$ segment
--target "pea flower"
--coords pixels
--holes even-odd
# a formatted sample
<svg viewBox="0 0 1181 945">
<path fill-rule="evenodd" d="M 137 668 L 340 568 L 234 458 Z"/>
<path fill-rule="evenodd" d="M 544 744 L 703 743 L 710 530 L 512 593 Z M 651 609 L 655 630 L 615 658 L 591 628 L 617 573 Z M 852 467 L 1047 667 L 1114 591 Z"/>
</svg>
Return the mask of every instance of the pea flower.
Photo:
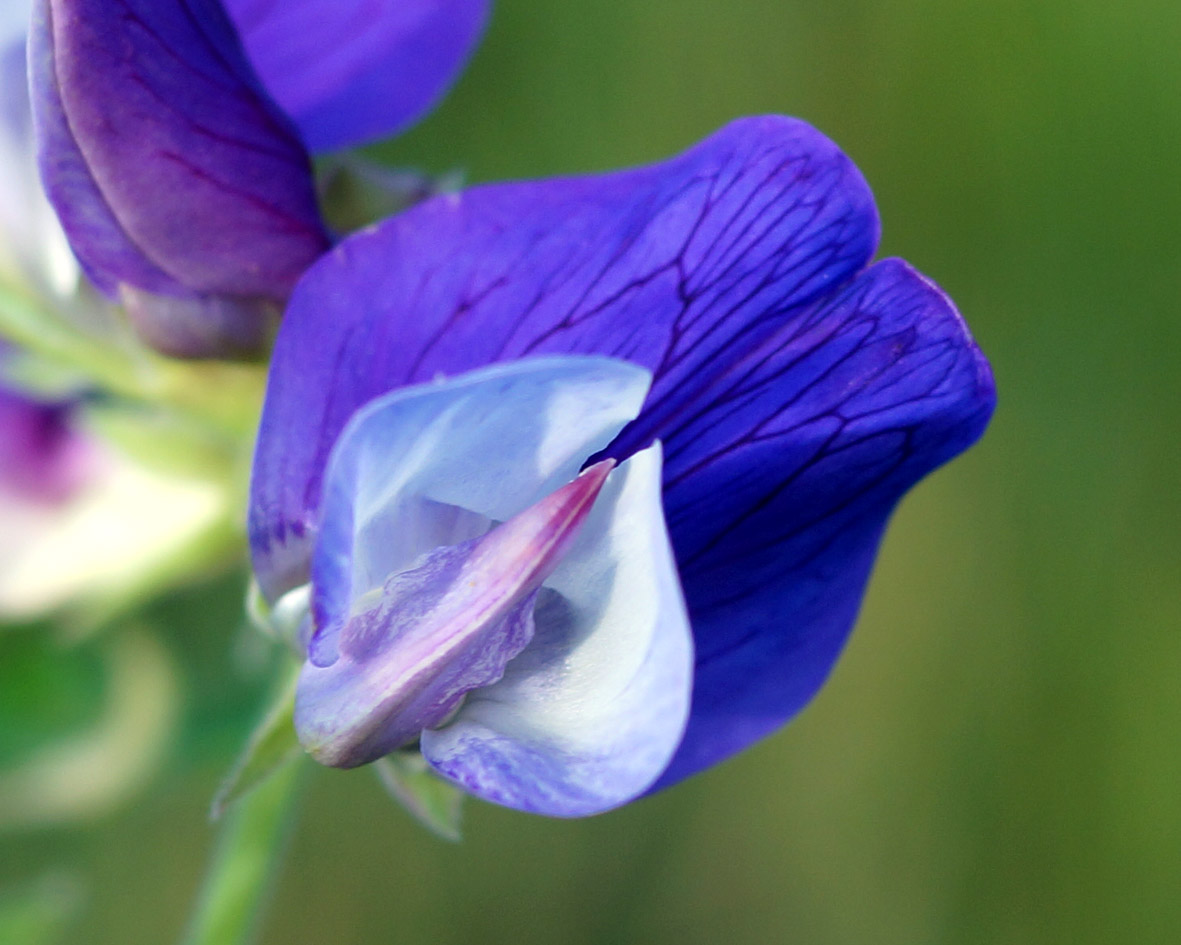
<svg viewBox="0 0 1181 945">
<path fill-rule="evenodd" d="M 295 727 L 306 749 L 326 764 L 349 767 L 395 752 L 419 751 L 434 770 L 479 798 L 556 817 L 594 814 L 683 779 L 764 737 L 795 715 L 822 685 L 851 630 L 886 520 L 907 488 L 980 437 L 996 399 L 989 368 L 952 303 L 934 283 L 897 258 L 871 263 L 880 233 L 877 212 L 865 179 L 835 145 L 800 120 L 769 116 L 736 121 L 679 156 L 653 166 L 600 176 L 485 186 L 429 201 L 343 242 L 308 271 L 296 288 L 277 339 L 255 459 L 250 516 L 253 562 L 260 586 L 306 654 L 296 694 Z"/>
<path fill-rule="evenodd" d="M 279 313 L 300 273 L 331 245 L 317 203 L 308 150 L 330 150 L 393 132 L 423 113 L 443 91 L 473 46 L 487 13 L 485 0 L 390 0 L 364 5 L 316 0 L 228 0 L 224 7 L 219 0 L 36 0 L 30 36 L 30 69 L 41 172 L 46 191 L 87 274 L 102 291 L 122 302 L 141 336 L 159 351 L 183 357 L 248 357 L 265 349 Z"/>
</svg>

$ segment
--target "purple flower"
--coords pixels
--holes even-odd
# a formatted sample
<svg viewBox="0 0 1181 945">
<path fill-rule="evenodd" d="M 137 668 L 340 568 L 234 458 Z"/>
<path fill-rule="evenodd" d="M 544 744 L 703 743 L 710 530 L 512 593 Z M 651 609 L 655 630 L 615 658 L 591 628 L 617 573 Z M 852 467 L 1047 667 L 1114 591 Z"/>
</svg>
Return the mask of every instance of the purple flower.
<svg viewBox="0 0 1181 945">
<path fill-rule="evenodd" d="M 277 341 L 254 467 L 249 528 L 256 573 L 264 594 L 284 613 L 306 614 L 296 636 L 308 652 L 297 695 L 296 725 L 305 747 L 326 763 L 349 766 L 417 745 L 434 769 L 478 796 L 521 809 L 568 817 L 602 811 L 710 766 L 778 728 L 803 707 L 826 679 L 853 624 L 885 522 L 906 489 L 979 438 L 995 404 L 990 370 L 948 297 L 900 259 L 873 263 L 880 225 L 869 187 L 847 157 L 814 129 L 790 118 L 738 120 L 678 157 L 652 166 L 603 176 L 487 186 L 430 201 L 342 243 L 297 285 Z"/>
<path fill-rule="evenodd" d="M 315 0 L 229 0 L 224 7 L 218 0 L 37 0 L 30 37 L 30 71 L 42 178 L 73 247 L 89 276 L 106 293 L 121 299 L 144 339 L 166 353 L 182 356 L 246 356 L 264 349 L 275 319 L 302 271 L 331 245 L 317 205 L 307 148 L 331 149 L 390 133 L 417 117 L 438 97 L 471 50 L 486 16 L 485 0 L 383 0 L 377 7 Z"/>
<path fill-rule="evenodd" d="M 84 619 L 171 577 L 171 568 L 215 533 L 229 514 L 228 501 L 216 482 L 151 468 L 99 439 L 87 425 L 85 398 L 78 396 L 45 397 L 25 391 L 6 380 L 3 371 L 20 355 L 0 342 L 0 620 L 32 618 L 61 607 L 74 606 Z"/>
</svg>

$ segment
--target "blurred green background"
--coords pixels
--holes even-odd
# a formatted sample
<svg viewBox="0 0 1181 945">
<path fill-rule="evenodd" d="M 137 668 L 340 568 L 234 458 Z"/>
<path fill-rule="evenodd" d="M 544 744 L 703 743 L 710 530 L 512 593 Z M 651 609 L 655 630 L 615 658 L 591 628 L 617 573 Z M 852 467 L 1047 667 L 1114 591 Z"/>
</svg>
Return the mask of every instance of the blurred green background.
<svg viewBox="0 0 1181 945">
<path fill-rule="evenodd" d="M 900 508 L 884 547 L 857 632 L 828 687 L 795 724 L 737 759 L 659 796 L 587 822 L 551 822 L 470 803 L 463 845 L 443 844 L 409 821 L 365 774 L 314 770 L 260 941 L 277 943 L 798 943 L 866 945 L 941 943 L 1169 943 L 1181 941 L 1181 503 L 1177 486 L 1181 253 L 1181 6 L 1161 0 L 616 0 L 587 4 L 499 0 L 483 47 L 446 105 L 409 135 L 375 152 L 394 162 L 486 180 L 614 168 L 674 154 L 736 115 L 775 111 L 804 117 L 841 143 L 874 185 L 885 226 L 883 253 L 903 255 L 939 281 L 957 301 L 994 366 L 1002 402 L 982 445 L 924 483 Z M 32 901 L 75 911 L 59 942 L 160 945 L 178 938 L 212 843 L 206 804 L 264 696 L 258 659 L 240 625 L 241 576 L 179 594 L 149 614 L 181 676 L 180 726 L 161 771 L 128 804 L 72 825 L 0 834 L 0 891 L 46 876 Z M 26 633 L 4 641 L 5 678 L 41 705 L 46 730 L 86 716 L 99 670 L 83 652 L 58 665 Z M 2 726 L 10 755 L 38 733 Z"/>
</svg>

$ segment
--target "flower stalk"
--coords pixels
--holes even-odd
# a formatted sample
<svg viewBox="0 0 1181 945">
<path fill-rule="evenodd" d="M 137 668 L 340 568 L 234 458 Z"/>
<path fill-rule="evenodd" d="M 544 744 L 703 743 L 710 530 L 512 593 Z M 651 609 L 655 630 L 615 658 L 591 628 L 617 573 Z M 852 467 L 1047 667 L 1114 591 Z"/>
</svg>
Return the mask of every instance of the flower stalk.
<svg viewBox="0 0 1181 945">
<path fill-rule="evenodd" d="M 220 836 L 182 945 L 245 945 L 255 940 L 295 819 L 295 806 L 299 792 L 301 765 L 285 765 L 247 796 L 221 821 Z"/>
</svg>

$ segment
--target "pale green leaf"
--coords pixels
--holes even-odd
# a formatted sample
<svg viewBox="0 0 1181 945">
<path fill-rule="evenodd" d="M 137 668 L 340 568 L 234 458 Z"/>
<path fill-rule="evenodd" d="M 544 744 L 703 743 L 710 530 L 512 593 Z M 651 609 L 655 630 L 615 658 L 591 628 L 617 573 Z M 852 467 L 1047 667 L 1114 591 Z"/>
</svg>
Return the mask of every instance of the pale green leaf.
<svg viewBox="0 0 1181 945">
<path fill-rule="evenodd" d="M 262 721 L 252 734 L 233 768 L 213 799 L 210 815 L 212 820 L 217 820 L 233 805 L 277 772 L 303 757 L 293 724 L 295 681 L 294 675 L 272 704 Z"/>
</svg>

